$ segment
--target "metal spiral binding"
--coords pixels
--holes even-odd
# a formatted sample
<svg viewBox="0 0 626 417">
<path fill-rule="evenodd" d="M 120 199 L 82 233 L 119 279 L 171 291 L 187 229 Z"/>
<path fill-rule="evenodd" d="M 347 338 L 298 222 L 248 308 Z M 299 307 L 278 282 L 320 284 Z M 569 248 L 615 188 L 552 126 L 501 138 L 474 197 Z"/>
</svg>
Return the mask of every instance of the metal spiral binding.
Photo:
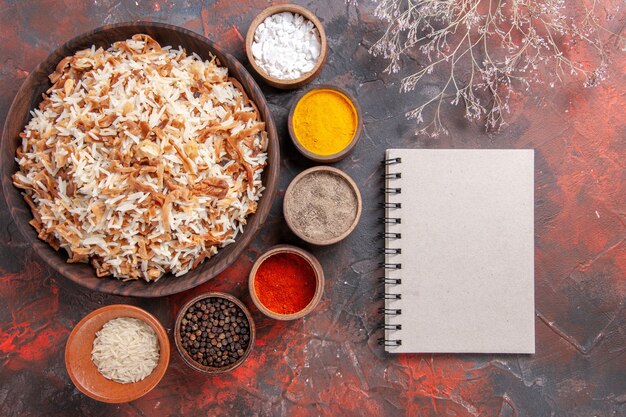
<svg viewBox="0 0 626 417">
<path fill-rule="evenodd" d="M 397 202 L 398 203 L 379 203 L 379 207 L 384 208 L 402 208 L 401 203 Z"/>
<path fill-rule="evenodd" d="M 385 269 L 392 270 L 397 270 L 402 269 L 402 264 L 398 263 L 392 263 L 380 262 L 379 265 L 380 266 Z"/>
<path fill-rule="evenodd" d="M 379 345 L 388 346 L 394 346 L 392 347 L 401 346 L 402 344 L 402 340 L 400 339 L 386 339 L 382 337 L 378 339 L 378 341 Z"/>
<path fill-rule="evenodd" d="M 396 309 L 380 308 L 379 311 L 379 313 L 386 315 L 400 315 L 402 314 L 402 310 L 400 309 Z"/>
<path fill-rule="evenodd" d="M 386 339 L 385 337 L 381 337 L 377 340 L 379 345 L 388 346 L 399 346 L 403 343 L 401 339 Z M 394 309 L 380 308 L 379 311 L 381 314 L 388 315 L 401 315 L 402 313 L 401 309 Z M 395 331 L 403 329 L 401 324 L 389 324 L 385 323 L 378 327 L 386 330 Z"/>
<path fill-rule="evenodd" d="M 378 253 L 383 254 L 401 254 L 401 248 L 380 248 L 378 251 Z"/>
<path fill-rule="evenodd" d="M 380 345 L 388 347 L 396 347 L 402 345 L 402 339 L 389 339 L 382 337 L 377 340 Z M 402 299 L 402 294 L 395 292 L 387 292 L 387 287 L 381 292 L 380 297 L 385 300 L 398 300 Z M 398 225 L 402 223 L 401 217 L 397 216 L 386 216 L 379 219 L 384 225 Z M 385 287 L 388 285 L 401 285 L 403 281 L 399 278 L 384 276 L 379 279 Z M 384 201 L 378 205 L 385 210 L 390 209 L 394 210 L 403 208 L 400 202 L 392 202 Z M 386 255 L 397 255 L 402 253 L 401 248 L 397 247 L 388 247 L 387 244 L 379 252 Z M 380 266 L 386 270 L 398 270 L 402 269 L 401 263 L 389 262 L 380 262 Z M 384 240 L 395 239 L 401 239 L 403 235 L 399 232 L 390 232 L 386 231 L 380 235 Z M 393 308 L 380 308 L 381 314 L 393 316 L 397 316 L 402 314 L 402 310 Z M 385 181 L 399 179 L 403 178 L 401 172 L 386 172 L 382 175 Z M 402 193 L 402 188 L 385 186 L 381 191 L 388 195 L 398 195 Z M 387 331 L 397 331 L 402 329 L 402 324 L 394 324 L 384 323 L 379 327 Z M 398 157 L 383 160 L 383 165 L 386 166 L 402 163 L 402 159 Z"/>
<path fill-rule="evenodd" d="M 402 330 L 402 324 L 391 324 L 381 323 L 375 327 L 375 330 L 388 330 L 392 331 L 397 330 Z M 379 340 L 381 339 L 383 338 L 379 338 Z"/>
<path fill-rule="evenodd" d="M 386 224 L 400 224 L 401 222 L 401 218 L 384 217 L 382 218 L 378 219 L 382 221 Z"/>
<path fill-rule="evenodd" d="M 385 159 L 382 161 L 383 165 L 390 165 L 400 163 L 402 162 L 402 159 L 399 157 L 395 157 L 397 158 L 391 158 Z"/>
<path fill-rule="evenodd" d="M 399 278 L 398 278 L 383 277 L 379 278 L 380 282 L 388 285 L 398 285 L 402 284 L 402 280 Z"/>
<path fill-rule="evenodd" d="M 384 174 L 384 178 L 387 179 L 400 179 L 401 177 L 401 173 L 397 172 L 399 173 L 392 173 Z"/>
<path fill-rule="evenodd" d="M 401 294 L 397 293 L 390 293 L 384 292 L 380 294 L 383 299 L 399 300 L 402 298 Z"/>
</svg>

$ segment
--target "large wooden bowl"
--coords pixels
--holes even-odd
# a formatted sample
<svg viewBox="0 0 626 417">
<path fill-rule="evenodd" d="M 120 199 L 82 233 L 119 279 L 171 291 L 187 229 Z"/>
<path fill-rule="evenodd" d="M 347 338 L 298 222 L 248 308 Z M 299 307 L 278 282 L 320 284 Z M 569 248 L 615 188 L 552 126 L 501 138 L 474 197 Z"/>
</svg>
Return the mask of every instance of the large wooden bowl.
<svg viewBox="0 0 626 417">
<path fill-rule="evenodd" d="M 75 282 L 91 289 L 114 294 L 143 297 L 157 297 L 177 293 L 194 287 L 211 279 L 228 267 L 251 242 L 264 223 L 269 212 L 275 192 L 279 171 L 279 142 L 273 117 L 260 89 L 252 77 L 238 61 L 206 38 L 191 31 L 168 24 L 148 22 L 131 22 L 105 26 L 79 36 L 66 43 L 56 50 L 35 69 L 24 82 L 18 92 L 7 115 L 0 145 L 1 178 L 3 190 L 12 217 L 22 234 L 32 246 L 35 252 L 55 270 Z M 163 45 L 182 46 L 189 52 L 195 52 L 201 57 L 207 59 L 209 53 L 215 54 L 219 60 L 241 84 L 250 98 L 256 103 L 267 130 L 269 140 L 268 151 L 268 164 L 263 173 L 262 180 L 266 188 L 259 202 L 257 212 L 249 217 L 243 233 L 237 237 L 236 242 L 222 249 L 213 257 L 183 276 L 177 277 L 167 274 L 156 283 L 147 283 L 142 280 L 123 282 L 110 277 L 98 278 L 90 264 L 67 264 L 65 254 L 52 249 L 49 244 L 38 239 L 36 231 L 28 223 L 32 218 L 32 214 L 17 188 L 13 186 L 11 177 L 18 169 L 15 154 L 20 133 L 29 120 L 29 112 L 39 104 L 42 94 L 51 86 L 48 77 L 62 58 L 93 45 L 107 47 L 116 41 L 125 40 L 138 33 L 148 34 Z"/>
</svg>

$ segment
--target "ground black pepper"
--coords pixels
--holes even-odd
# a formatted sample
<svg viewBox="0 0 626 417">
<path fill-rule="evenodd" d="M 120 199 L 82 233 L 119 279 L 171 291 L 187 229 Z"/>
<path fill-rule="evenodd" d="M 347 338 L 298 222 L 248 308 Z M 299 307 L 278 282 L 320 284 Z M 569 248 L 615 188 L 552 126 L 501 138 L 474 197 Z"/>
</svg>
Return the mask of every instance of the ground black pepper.
<svg viewBox="0 0 626 417">
<path fill-rule="evenodd" d="M 338 237 L 349 229 L 353 223 L 358 211 L 358 199 L 349 182 L 339 175 L 331 172 L 318 171 L 309 173 L 303 177 L 294 185 L 289 197 L 284 199 L 285 215 L 291 226 L 308 238 L 322 241 Z"/>
<path fill-rule="evenodd" d="M 181 321 L 180 334 L 183 347 L 195 362 L 205 366 L 219 368 L 233 364 L 242 358 L 250 342 L 250 327 L 244 312 L 232 301 L 216 297 L 210 297 L 197 302 L 189 308 Z"/>
</svg>

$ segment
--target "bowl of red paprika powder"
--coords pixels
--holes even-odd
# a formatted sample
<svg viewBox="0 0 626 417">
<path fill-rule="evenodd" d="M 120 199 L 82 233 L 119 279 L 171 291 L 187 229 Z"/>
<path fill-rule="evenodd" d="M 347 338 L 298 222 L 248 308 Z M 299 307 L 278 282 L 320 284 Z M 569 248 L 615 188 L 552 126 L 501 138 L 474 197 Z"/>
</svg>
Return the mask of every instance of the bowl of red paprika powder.
<svg viewBox="0 0 626 417">
<path fill-rule="evenodd" d="M 311 312 L 320 302 L 324 289 L 324 274 L 320 263 L 313 255 L 302 249 L 288 245 L 279 245 L 272 248 L 260 256 L 254 264 L 249 276 L 249 289 L 252 300 L 259 310 L 269 317 L 279 320 L 292 320 L 300 318 Z"/>
</svg>

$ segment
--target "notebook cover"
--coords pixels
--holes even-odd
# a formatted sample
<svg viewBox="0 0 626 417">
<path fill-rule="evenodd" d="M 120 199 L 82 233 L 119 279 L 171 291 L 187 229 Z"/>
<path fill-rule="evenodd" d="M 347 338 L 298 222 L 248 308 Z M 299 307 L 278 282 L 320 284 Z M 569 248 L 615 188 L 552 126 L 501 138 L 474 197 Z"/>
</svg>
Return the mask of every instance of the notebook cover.
<svg viewBox="0 0 626 417">
<path fill-rule="evenodd" d="M 402 277 L 401 285 L 385 285 L 387 294 L 401 294 L 401 299 L 385 299 L 385 308 L 401 309 L 401 315 L 386 315 L 386 324 L 401 324 L 402 330 L 385 330 L 387 341 L 400 340 L 400 346 L 385 346 L 388 352 L 509 353 L 535 353 L 534 324 L 534 150 L 463 150 L 389 149 L 386 158 L 402 158 L 401 163 L 387 166 L 387 173 L 400 172 L 401 178 L 387 180 L 387 187 L 402 189 L 399 194 L 387 194 L 386 202 L 401 202 L 402 208 L 386 210 L 387 217 L 400 219 L 400 224 L 386 224 L 386 231 L 402 233 L 401 239 L 386 239 L 386 248 L 401 247 L 401 254 L 386 255 L 386 263 L 401 264 L 401 270 L 386 269 L 386 277 Z"/>
</svg>

